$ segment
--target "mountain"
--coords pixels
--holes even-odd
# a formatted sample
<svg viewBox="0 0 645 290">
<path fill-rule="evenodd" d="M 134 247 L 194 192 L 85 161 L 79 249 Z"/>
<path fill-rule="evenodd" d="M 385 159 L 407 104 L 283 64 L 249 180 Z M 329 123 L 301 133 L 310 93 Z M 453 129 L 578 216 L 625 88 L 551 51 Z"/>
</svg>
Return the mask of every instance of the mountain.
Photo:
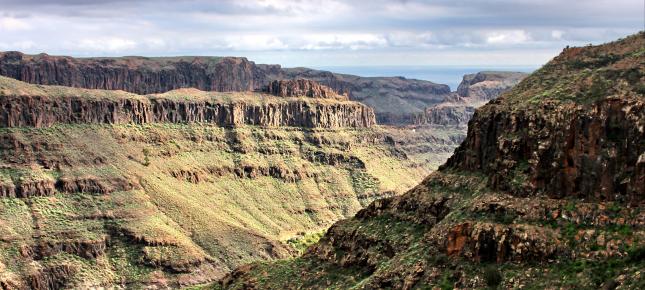
<svg viewBox="0 0 645 290">
<path fill-rule="evenodd" d="M 566 48 L 562 53 L 505 94 L 476 110 L 469 124 L 467 137 L 447 162 L 420 184 L 403 195 L 377 200 L 351 218 L 334 224 L 319 241 L 298 258 L 276 262 L 255 263 L 239 268 L 212 288 L 238 289 L 363 289 L 485 288 L 644 289 L 645 217 L 645 66 L 645 31 L 626 38 L 598 46 Z"/>
<path fill-rule="evenodd" d="M 310 80 L 273 81 L 268 92 L 209 92 L 185 88 L 158 94 L 137 94 L 116 90 L 101 90 L 30 84 L 0 76 L 0 272 L 0 289 L 20 289 L 180 287 L 214 281 L 237 267 L 250 262 L 293 257 L 335 221 L 351 216 L 375 199 L 400 194 L 419 182 L 430 171 L 408 155 L 396 137 L 376 124 L 373 110 Z M 437 137 L 443 144 L 455 144 Z"/>
<path fill-rule="evenodd" d="M 0 75 L 35 84 L 56 85 L 93 89 L 120 90 L 140 94 L 161 93 L 176 89 L 190 87 L 205 91 L 254 91 L 262 90 L 273 80 L 305 78 L 316 81 L 331 88 L 340 94 L 346 94 L 352 99 L 374 108 L 379 124 L 412 124 L 415 115 L 423 112 L 425 108 L 451 100 L 455 95 L 447 85 L 421 80 L 408 79 L 401 77 L 362 77 L 305 68 L 283 68 L 278 65 L 257 64 L 242 57 L 199 57 L 193 56 L 171 57 L 141 57 L 133 56 L 114 58 L 75 58 L 64 56 L 51 56 L 46 54 L 28 55 L 18 52 L 0 52 Z M 488 72 L 465 78 L 460 88 L 467 93 L 469 85 L 474 94 L 482 93 L 487 94 L 486 98 L 493 98 L 511 85 L 517 83 L 519 73 Z"/>
</svg>

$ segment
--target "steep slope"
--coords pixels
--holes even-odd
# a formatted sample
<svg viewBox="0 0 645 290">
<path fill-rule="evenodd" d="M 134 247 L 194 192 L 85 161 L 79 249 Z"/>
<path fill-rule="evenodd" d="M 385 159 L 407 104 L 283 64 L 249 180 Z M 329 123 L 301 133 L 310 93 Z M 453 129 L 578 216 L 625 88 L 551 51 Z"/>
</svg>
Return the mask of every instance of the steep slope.
<svg viewBox="0 0 645 290">
<path fill-rule="evenodd" d="M 28 84 L 7 78 L 0 78 L 0 244 L 0 289 L 44 289 L 110 287 L 177 287 L 212 281 L 238 266 L 254 261 L 291 257 L 308 240 L 335 221 L 352 215 L 375 199 L 402 193 L 428 173 L 395 146 L 389 134 L 374 125 L 374 113 L 364 105 L 314 93 L 307 97 L 278 96 L 256 93 L 220 93 L 183 89 L 155 95 L 137 95 L 120 91 L 103 91 Z M 329 90 L 309 83 L 317 91 Z"/>
<path fill-rule="evenodd" d="M 334 224 L 318 243 L 309 248 L 301 258 L 272 263 L 257 263 L 239 268 L 213 288 L 238 289 L 284 289 L 307 288 L 369 289 L 480 288 L 488 287 L 521 288 L 643 289 L 645 285 L 643 274 L 645 246 L 645 90 L 645 33 L 641 33 L 604 45 L 565 49 L 561 54 L 501 97 L 477 110 L 469 125 L 467 138 L 443 167 L 404 195 L 375 201 L 352 218 Z"/>
</svg>

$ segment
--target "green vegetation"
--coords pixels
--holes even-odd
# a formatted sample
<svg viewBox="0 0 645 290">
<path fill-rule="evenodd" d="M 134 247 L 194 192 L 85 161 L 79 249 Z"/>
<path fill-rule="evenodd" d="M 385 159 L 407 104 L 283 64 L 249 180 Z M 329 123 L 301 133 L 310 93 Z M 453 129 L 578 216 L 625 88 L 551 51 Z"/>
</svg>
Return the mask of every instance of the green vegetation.
<svg viewBox="0 0 645 290">
<path fill-rule="evenodd" d="M 420 181 L 427 172 L 418 169 L 413 161 L 392 154 L 390 144 L 363 142 L 384 133 L 379 128 L 360 130 L 313 130 L 298 128 L 265 128 L 250 126 L 227 128 L 200 124 L 94 125 L 80 124 L 54 126 L 50 128 L 2 128 L 0 132 L 32 151 L 14 152 L 10 150 L 0 151 L 0 185 L 44 180 L 53 184 L 60 180 L 93 180 L 108 190 L 108 194 L 68 192 L 63 194 L 57 187 L 48 196 L 25 198 L 0 198 L 0 239 L 11 239 L 10 243 L 0 242 L 0 262 L 20 277 L 31 261 L 20 254 L 21 248 L 43 242 L 65 246 L 66 250 L 51 257 L 52 263 L 68 263 L 78 269 L 70 283 L 93 285 L 121 284 L 124 279 L 133 285 L 155 279 L 161 272 L 170 282 L 185 276 L 184 272 L 206 265 L 200 275 L 221 276 L 223 270 L 274 256 L 285 258 L 302 251 L 321 237 L 323 233 L 310 230 L 323 228 L 335 221 L 350 216 L 384 192 L 401 193 Z M 308 159 L 311 152 L 320 152 L 321 156 L 337 156 L 362 163 L 350 162 L 332 165 L 323 159 L 316 161 Z M 51 169 L 29 164 L 34 156 L 52 164 L 62 164 Z M 95 259 L 75 250 L 85 248 L 102 253 Z M 123 190 L 122 180 L 133 183 L 135 188 Z M 284 243 L 295 232 L 304 232 L 303 236 Z M 31 144 L 53 144 L 38 147 Z M 103 242 L 109 236 L 109 245 Z M 365 191 L 377 193 L 369 196 Z"/>
<path fill-rule="evenodd" d="M 503 278 L 501 273 L 496 265 L 487 265 L 484 271 L 484 278 L 487 286 L 493 288 L 495 288 L 501 284 Z"/>
<path fill-rule="evenodd" d="M 285 242 L 290 246 L 299 254 L 303 254 L 308 247 L 318 242 L 320 238 L 324 235 L 325 231 L 317 231 L 319 232 L 306 233 L 302 233 L 297 236 L 290 238 Z"/>
</svg>

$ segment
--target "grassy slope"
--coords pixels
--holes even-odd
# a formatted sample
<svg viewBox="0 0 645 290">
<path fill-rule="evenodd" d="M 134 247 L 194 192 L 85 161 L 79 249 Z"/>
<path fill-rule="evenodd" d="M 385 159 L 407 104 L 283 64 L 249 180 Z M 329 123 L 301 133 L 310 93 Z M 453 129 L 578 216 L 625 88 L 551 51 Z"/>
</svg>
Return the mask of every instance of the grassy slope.
<svg viewBox="0 0 645 290">
<path fill-rule="evenodd" d="M 186 262 L 207 259 L 215 267 L 205 270 L 213 278 L 236 266 L 256 260 L 289 255 L 285 241 L 301 232 L 317 232 L 339 219 L 348 217 L 385 191 L 402 192 L 417 182 L 427 172 L 416 167 L 413 162 L 393 155 L 388 145 L 365 143 L 380 129 L 332 131 L 291 128 L 271 129 L 255 127 L 228 129 L 206 125 L 157 124 L 142 126 L 63 125 L 45 129 L 0 129 L 0 136 L 16 140 L 29 149 L 19 152 L 3 151 L 0 155 L 0 179 L 17 181 L 21 179 L 40 180 L 92 176 L 101 179 L 124 177 L 140 184 L 142 189 L 107 194 L 77 193 L 58 193 L 45 197 L 0 199 L 0 236 L 8 238 L 0 239 L 0 261 L 7 269 L 0 268 L 0 276 L 24 275 L 30 268 L 30 259 L 21 258 L 20 248 L 47 240 L 96 240 L 112 235 L 112 242 L 107 255 L 95 261 L 68 254 L 59 254 L 37 262 L 42 264 L 67 261 L 81 268 L 73 281 L 93 285 L 152 279 L 158 267 L 146 267 L 144 263 L 160 265 L 181 265 Z M 258 167 L 276 166 L 306 172 L 310 175 L 295 183 L 268 176 L 244 179 L 230 173 L 220 177 L 208 173 L 207 168 L 237 168 L 243 165 Z M 365 169 L 347 165 L 335 166 L 310 161 L 306 156 L 318 151 L 353 156 L 365 162 Z M 181 170 L 199 173 L 204 181 L 193 183 L 170 175 Z M 132 243 L 130 236 L 155 243 Z M 112 233 L 128 232 L 128 237 L 121 238 Z M 43 148 L 36 144 L 50 144 Z"/>
</svg>

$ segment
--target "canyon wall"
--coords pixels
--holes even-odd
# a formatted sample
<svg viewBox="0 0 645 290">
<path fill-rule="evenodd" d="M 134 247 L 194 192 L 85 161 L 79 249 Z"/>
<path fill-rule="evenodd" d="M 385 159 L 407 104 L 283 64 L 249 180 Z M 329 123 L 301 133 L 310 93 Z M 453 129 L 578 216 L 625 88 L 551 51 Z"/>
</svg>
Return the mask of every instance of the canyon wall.
<svg viewBox="0 0 645 290">
<path fill-rule="evenodd" d="M 261 73 L 257 73 L 255 64 L 245 58 L 229 57 L 179 57 L 157 58 L 135 57 L 111 58 L 75 58 L 63 56 L 50 56 L 46 54 L 26 55 L 19 52 L 1 52 L 0 57 L 0 75 L 9 77 L 29 83 L 48 85 L 58 85 L 94 89 L 122 90 L 139 94 L 161 93 L 180 88 L 191 87 L 206 91 L 251 91 L 259 88 L 268 82 Z"/>
<path fill-rule="evenodd" d="M 172 91 L 164 95 L 155 95 L 143 96 L 114 93 L 118 96 L 98 98 L 68 95 L 38 95 L 15 95 L 3 93 L 0 97 L 0 108 L 4 109 L 0 117 L 0 127 L 47 127 L 57 124 L 87 123 L 98 124 L 119 124 L 132 123 L 137 124 L 160 123 L 210 123 L 222 126 L 254 125 L 265 126 L 290 126 L 314 128 L 339 128 L 346 127 L 363 128 L 373 126 L 376 122 L 372 109 L 359 103 L 347 101 L 323 100 L 293 97 L 279 98 L 268 95 L 249 93 L 227 94 L 228 100 L 224 100 L 225 96 L 213 93 L 203 98 L 203 92 L 189 90 Z M 14 80 L 3 78 L 0 83 L 0 89 L 14 85 Z M 166 97 L 181 93 L 182 98 Z M 28 89 L 31 85 L 24 84 Z"/>
<path fill-rule="evenodd" d="M 396 123 L 402 118 L 409 118 L 409 114 L 422 112 L 425 107 L 442 102 L 446 96 L 450 95 L 450 88 L 446 85 L 420 80 L 407 79 L 402 77 L 362 77 L 303 68 L 282 68 L 278 65 L 257 64 L 244 58 L 234 57 L 151 57 L 89 58 L 75 58 L 63 56 L 51 56 L 46 54 L 28 55 L 17 52 L 0 52 L 0 75 L 35 84 L 56 85 L 95 89 L 122 90 L 139 94 L 161 93 L 176 89 L 190 87 L 205 91 L 253 91 L 266 90 L 271 80 L 296 79 L 303 78 L 313 80 L 331 88 L 340 95 L 348 95 L 350 99 L 359 101 L 373 108 L 380 121 Z"/>
</svg>

